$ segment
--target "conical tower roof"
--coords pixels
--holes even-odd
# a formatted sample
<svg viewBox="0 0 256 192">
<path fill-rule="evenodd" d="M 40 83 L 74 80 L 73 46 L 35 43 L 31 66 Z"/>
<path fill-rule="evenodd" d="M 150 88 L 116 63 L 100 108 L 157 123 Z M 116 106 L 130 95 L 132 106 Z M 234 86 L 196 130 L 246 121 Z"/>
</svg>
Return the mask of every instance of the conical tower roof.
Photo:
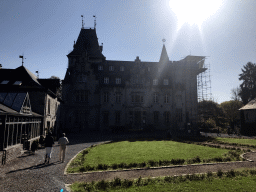
<svg viewBox="0 0 256 192">
<path fill-rule="evenodd" d="M 160 61 L 158 62 L 168 62 L 169 60 L 169 59 L 166 49 L 165 45 L 163 43 L 162 53 L 161 51 Z"/>
<path fill-rule="evenodd" d="M 104 58 L 106 57 L 102 54 L 102 53 L 99 45 L 97 36 L 96 31 L 95 29 L 86 29 L 82 28 L 79 35 L 77 40 L 74 46 L 74 48 L 72 52 L 68 54 L 68 56 L 75 55 L 81 55 L 82 53 L 82 52 L 86 51 L 89 57 Z"/>
</svg>

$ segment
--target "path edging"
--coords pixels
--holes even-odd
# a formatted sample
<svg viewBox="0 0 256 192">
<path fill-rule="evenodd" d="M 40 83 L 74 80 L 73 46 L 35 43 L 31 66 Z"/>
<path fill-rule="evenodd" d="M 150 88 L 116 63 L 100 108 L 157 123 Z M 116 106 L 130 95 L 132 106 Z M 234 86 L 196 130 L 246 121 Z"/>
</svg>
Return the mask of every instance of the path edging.
<svg viewBox="0 0 256 192">
<path fill-rule="evenodd" d="M 68 175 L 71 173 L 67 173 L 67 169 L 71 163 L 77 156 L 77 155 L 86 149 L 89 148 L 88 146 L 87 148 L 85 148 L 79 151 L 67 164 L 64 170 L 64 175 Z M 108 143 L 111 143 L 113 141 L 104 141 L 106 142 L 102 142 L 98 144 L 91 145 L 90 148 L 91 146 L 95 146 Z"/>
</svg>

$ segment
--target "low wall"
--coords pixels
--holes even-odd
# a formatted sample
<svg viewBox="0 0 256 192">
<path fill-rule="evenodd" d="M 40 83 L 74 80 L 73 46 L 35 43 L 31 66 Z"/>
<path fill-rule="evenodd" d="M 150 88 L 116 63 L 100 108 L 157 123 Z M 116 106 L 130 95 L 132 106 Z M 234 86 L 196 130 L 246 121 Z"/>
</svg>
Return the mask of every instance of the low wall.
<svg viewBox="0 0 256 192">
<path fill-rule="evenodd" d="M 16 158 L 22 155 L 23 147 L 23 145 L 22 144 L 19 144 L 12 146 L 4 149 L 4 151 L 0 151 L 0 165 L 2 165 L 3 153 L 5 150 L 6 152 L 6 159 L 5 163 L 7 163 Z"/>
<path fill-rule="evenodd" d="M 2 165 L 3 156 L 5 150 L 6 152 L 6 158 L 5 163 L 7 163 L 22 155 L 24 151 L 23 148 L 23 144 L 16 144 L 18 145 L 11 146 L 7 148 L 4 148 L 4 151 L 1 151 L 0 152 L 0 165 Z M 40 137 L 38 137 L 28 140 L 29 142 L 29 146 L 30 144 L 29 150 L 31 147 L 31 145 L 34 140 L 39 140 Z"/>
</svg>

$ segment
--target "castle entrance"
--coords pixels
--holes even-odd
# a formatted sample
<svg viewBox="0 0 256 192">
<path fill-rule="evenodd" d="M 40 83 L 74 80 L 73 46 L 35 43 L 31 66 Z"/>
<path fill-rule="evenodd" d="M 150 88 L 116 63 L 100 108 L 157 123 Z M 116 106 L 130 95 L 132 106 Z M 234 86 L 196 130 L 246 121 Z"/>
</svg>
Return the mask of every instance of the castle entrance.
<svg viewBox="0 0 256 192">
<path fill-rule="evenodd" d="M 141 117 L 141 111 L 135 111 L 134 114 L 134 124 L 136 128 L 140 128 L 142 120 Z"/>
</svg>

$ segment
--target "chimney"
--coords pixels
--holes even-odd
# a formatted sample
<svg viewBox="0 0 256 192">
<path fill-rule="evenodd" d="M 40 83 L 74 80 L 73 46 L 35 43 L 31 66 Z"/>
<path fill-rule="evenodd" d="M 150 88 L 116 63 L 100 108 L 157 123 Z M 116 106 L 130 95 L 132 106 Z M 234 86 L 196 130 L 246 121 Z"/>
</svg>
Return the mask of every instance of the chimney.
<svg viewBox="0 0 256 192">
<path fill-rule="evenodd" d="M 2 64 L 0 64 L 0 69 L 2 69 Z"/>
</svg>

